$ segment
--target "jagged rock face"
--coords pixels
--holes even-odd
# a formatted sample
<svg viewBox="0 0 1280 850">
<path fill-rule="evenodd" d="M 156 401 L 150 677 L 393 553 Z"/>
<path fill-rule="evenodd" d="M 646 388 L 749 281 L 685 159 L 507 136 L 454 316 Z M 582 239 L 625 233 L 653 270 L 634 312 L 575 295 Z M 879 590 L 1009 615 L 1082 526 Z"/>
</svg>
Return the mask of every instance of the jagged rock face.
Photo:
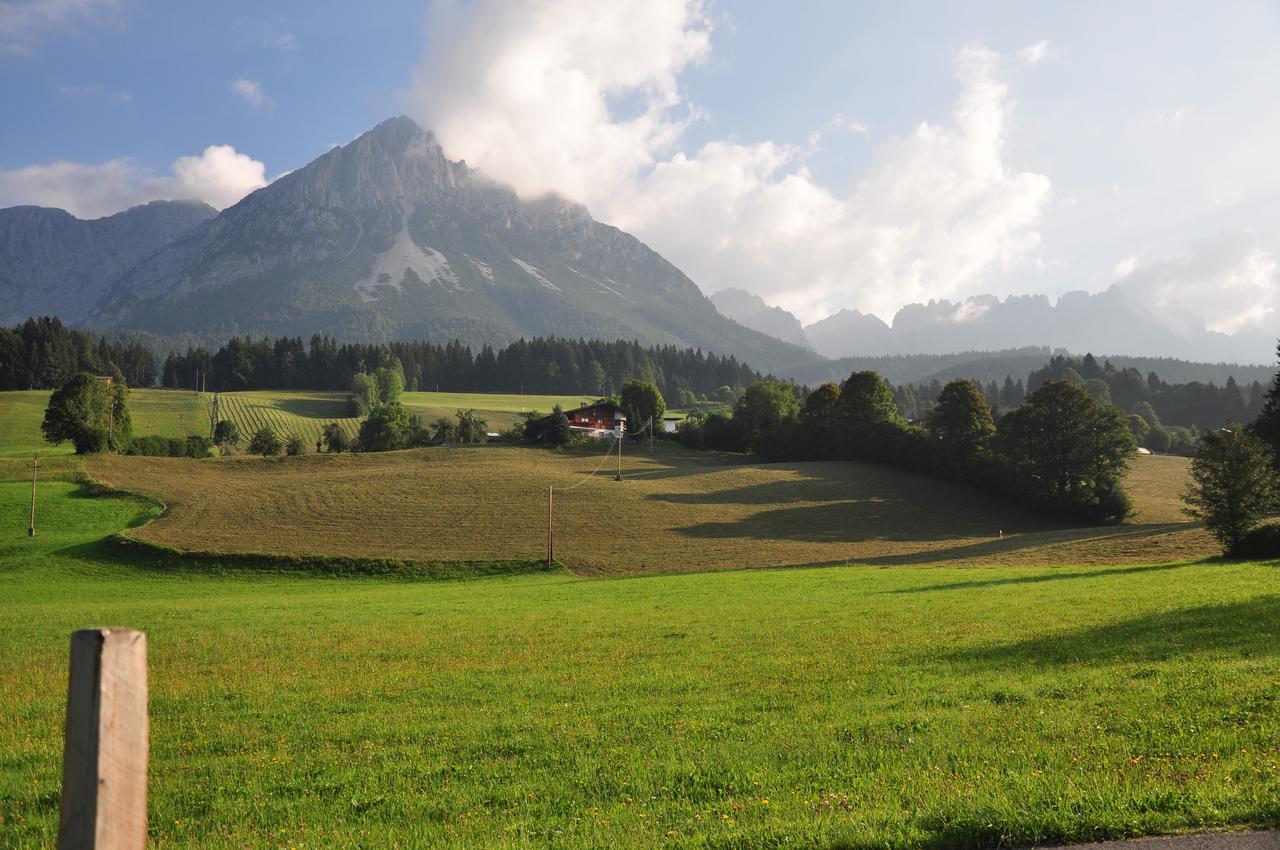
<svg viewBox="0 0 1280 850">
<path fill-rule="evenodd" d="M 254 193 L 186 236 L 123 273 L 87 318 L 89 324 L 167 333 L 196 332 L 207 336 L 328 333 L 343 339 L 378 340 L 421 338 L 502 344 L 523 336 L 554 335 L 696 346 L 739 357 L 761 369 L 781 369 L 812 355 L 724 319 L 684 274 L 629 234 L 593 220 L 584 207 L 553 196 L 527 201 L 463 163 L 448 161 L 433 135 L 406 118 L 395 118 Z"/>
<path fill-rule="evenodd" d="M 779 307 L 772 307 L 758 296 L 741 289 L 731 287 L 712 294 L 711 300 L 721 314 L 747 327 L 805 348 L 812 347 L 799 320 L 791 313 Z"/>
<path fill-rule="evenodd" d="M 111 285 L 133 266 L 216 216 L 218 211 L 200 202 L 157 201 L 97 220 L 81 220 L 60 209 L 25 206 L 0 210 L 0 322 L 11 325 L 32 315 L 55 312 L 69 323 L 85 318 Z"/>
</svg>

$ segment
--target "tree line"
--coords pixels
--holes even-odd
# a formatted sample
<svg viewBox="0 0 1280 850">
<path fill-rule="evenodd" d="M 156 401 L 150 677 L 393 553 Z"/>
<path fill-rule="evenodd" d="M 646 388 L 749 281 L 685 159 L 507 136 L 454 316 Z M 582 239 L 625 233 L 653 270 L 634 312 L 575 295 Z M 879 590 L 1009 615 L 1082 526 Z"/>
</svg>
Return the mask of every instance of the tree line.
<svg viewBox="0 0 1280 850">
<path fill-rule="evenodd" d="M 162 386 L 227 391 L 254 389 L 282 389 L 349 390 L 352 375 L 398 366 L 407 391 L 425 390 L 549 394 L 589 393 L 604 397 L 618 391 L 628 379 L 637 378 L 656 383 L 668 397 L 692 401 L 702 398 L 728 400 L 738 390 L 763 376 L 732 356 L 721 356 L 696 349 L 671 346 L 643 346 L 633 341 L 608 342 L 551 338 L 523 339 L 499 350 L 486 345 L 477 351 L 461 343 L 395 342 L 381 345 L 350 343 L 339 345 L 332 338 L 314 335 L 305 346 L 301 337 L 253 340 L 236 337 L 214 352 L 200 347 L 168 355 L 162 369 Z"/>
<path fill-rule="evenodd" d="M 86 331 L 69 329 L 56 317 L 29 318 L 14 328 L 0 328 L 0 390 L 54 389 L 61 386 L 79 372 L 102 376 L 109 376 L 133 386 L 151 386 L 155 383 L 156 359 L 152 352 L 139 342 L 122 342 Z"/>
<path fill-rule="evenodd" d="M 1082 388 L 1065 381 L 1048 381 L 998 422 L 981 388 L 968 378 L 946 383 L 924 424 L 909 422 L 897 408 L 894 389 L 877 372 L 855 372 L 841 384 L 827 383 L 808 393 L 794 385 L 765 379 L 750 386 L 734 406 L 732 415 L 712 414 L 687 421 L 679 436 L 687 445 L 753 452 L 768 460 L 869 460 L 953 480 L 1050 511 L 1096 522 L 1120 522 L 1131 512 L 1121 481 L 1136 442 L 1122 412 L 1113 405 L 1101 404 Z"/>
<path fill-rule="evenodd" d="M 1091 354 L 1079 358 L 1055 355 L 1044 366 L 1031 372 L 1025 382 L 1007 374 L 1002 384 L 993 380 L 984 385 L 978 384 L 992 411 L 1003 413 L 1018 408 L 1029 393 L 1050 381 L 1065 381 L 1081 387 L 1101 403 L 1114 404 L 1129 414 L 1139 444 L 1153 451 L 1192 455 L 1196 449 L 1201 431 L 1228 423 L 1253 421 L 1261 413 L 1267 392 L 1259 380 L 1243 386 L 1229 376 L 1223 385 L 1194 381 L 1178 384 L 1168 383 L 1153 371 L 1144 376 L 1134 367 L 1117 368 L 1109 361 L 1100 362 Z M 928 384 L 903 384 L 895 389 L 895 402 L 905 418 L 924 420 L 936 404 L 944 385 L 936 379 Z"/>
</svg>

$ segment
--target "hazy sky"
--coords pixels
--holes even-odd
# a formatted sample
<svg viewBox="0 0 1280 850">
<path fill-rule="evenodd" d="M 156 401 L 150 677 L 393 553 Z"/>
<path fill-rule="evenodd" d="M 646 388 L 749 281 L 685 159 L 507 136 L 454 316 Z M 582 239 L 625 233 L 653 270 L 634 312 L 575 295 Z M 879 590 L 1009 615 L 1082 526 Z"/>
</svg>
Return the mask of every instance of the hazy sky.
<svg viewBox="0 0 1280 850">
<path fill-rule="evenodd" d="M 680 266 L 708 292 L 739 285 L 812 321 L 845 306 L 889 316 L 904 302 L 978 294 L 1048 293 L 1122 286 L 1153 306 L 1193 312 L 1218 331 L 1275 323 L 1280 297 L 1276 258 L 1280 253 L 1280 3 L 1009 3 L 695 2 L 691 0 L 380 2 L 354 13 L 350 3 L 164 3 L 139 0 L 0 0 L 0 205 L 38 202 L 97 217 L 155 197 L 200 197 L 219 207 L 402 111 L 437 131 L 448 152 L 529 193 L 555 190 L 586 203 L 596 217 L 632 231 Z"/>
</svg>

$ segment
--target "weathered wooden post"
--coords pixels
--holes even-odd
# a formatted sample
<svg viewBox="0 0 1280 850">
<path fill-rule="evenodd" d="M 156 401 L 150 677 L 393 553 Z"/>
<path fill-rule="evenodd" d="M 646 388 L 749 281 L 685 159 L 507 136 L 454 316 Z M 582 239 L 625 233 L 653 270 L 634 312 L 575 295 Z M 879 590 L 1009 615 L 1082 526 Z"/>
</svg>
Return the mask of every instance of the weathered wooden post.
<svg viewBox="0 0 1280 850">
<path fill-rule="evenodd" d="M 70 664 L 58 850 L 140 850 L 145 847 L 147 832 L 147 778 L 148 736 L 146 634 L 126 628 L 77 630 L 71 637 Z"/>
</svg>

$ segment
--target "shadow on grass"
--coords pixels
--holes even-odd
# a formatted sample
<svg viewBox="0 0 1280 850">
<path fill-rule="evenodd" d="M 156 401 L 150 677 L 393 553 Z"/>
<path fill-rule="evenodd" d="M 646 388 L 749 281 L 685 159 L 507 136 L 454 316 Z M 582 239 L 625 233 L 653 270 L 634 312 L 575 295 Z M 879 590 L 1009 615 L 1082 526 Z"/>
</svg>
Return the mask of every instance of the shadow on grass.
<svg viewBox="0 0 1280 850">
<path fill-rule="evenodd" d="M 850 559 L 851 563 L 889 566 L 930 564 L 948 560 L 968 560 L 999 556 L 1010 553 L 1065 544 L 1103 543 L 1109 541 L 1135 541 L 1193 530 L 1196 526 L 1186 523 L 1154 523 L 1141 525 L 1083 527 L 1058 531 L 1033 532 L 1001 539 L 997 538 L 970 544 L 896 555 L 889 555 Z M 1046 554 L 1046 564 L 1054 564 L 1053 555 Z M 1152 554 L 1151 561 L 1162 560 L 1159 552 Z"/>
<path fill-rule="evenodd" d="M 419 580 L 452 580 L 551 572 L 560 570 L 560 564 L 550 569 L 545 560 L 415 561 L 384 558 L 307 555 L 282 555 L 266 553 L 188 553 L 117 534 L 92 542 L 74 545 L 57 550 L 56 554 L 94 564 L 152 573 L 194 575 L 260 574 L 277 576 L 281 575 L 397 578 Z"/>
<path fill-rule="evenodd" d="M 992 512 L 955 505 L 949 510 L 912 494 L 884 492 L 875 496 L 849 499 L 847 490 L 841 500 L 764 510 L 739 519 L 704 522 L 678 529 L 683 536 L 701 539 L 791 540 L 814 543 L 856 543 L 876 541 L 918 542 L 969 539 L 963 544 L 900 554 L 850 559 L 858 563 L 900 565 L 933 563 L 941 560 L 988 557 L 1055 544 L 1116 540 L 1134 541 L 1192 529 L 1188 523 L 1154 523 L 1142 525 L 1063 527 L 1061 522 L 1017 515 L 1018 525 L 1031 530 L 1002 538 Z M 715 501 L 736 504 L 769 504 L 800 500 L 806 491 L 810 501 L 814 490 L 803 481 L 779 482 L 735 490 L 730 495 L 712 494 Z M 697 493 L 690 498 L 671 499 L 679 503 L 699 504 Z"/>
<path fill-rule="evenodd" d="M 1149 566 L 1138 566 L 1094 569 L 1085 571 L 1071 570 L 1060 570 L 1028 576 L 981 580 L 974 580 L 881 591 L 877 595 L 917 594 L 941 591 L 964 590 L 995 587 L 1007 585 L 1020 585 L 1054 581 L 1108 577 L 1135 574 L 1153 573 L 1184 568 L 1198 562 L 1184 562 Z"/>
<path fill-rule="evenodd" d="M 1003 645 L 990 645 L 956 652 L 949 656 L 951 660 L 986 665 L 1058 664 L 1076 662 L 1142 662 L 1163 660 L 1196 652 L 1219 652 L 1266 656 L 1280 655 L 1280 596 L 1273 595 L 1243 601 L 1154 613 L 1119 622 L 1033 638 Z"/>
<path fill-rule="evenodd" d="M 299 417 L 330 420 L 350 418 L 355 415 L 350 402 L 342 399 L 306 398 L 297 398 L 288 397 L 272 399 L 271 406 Z"/>
</svg>

